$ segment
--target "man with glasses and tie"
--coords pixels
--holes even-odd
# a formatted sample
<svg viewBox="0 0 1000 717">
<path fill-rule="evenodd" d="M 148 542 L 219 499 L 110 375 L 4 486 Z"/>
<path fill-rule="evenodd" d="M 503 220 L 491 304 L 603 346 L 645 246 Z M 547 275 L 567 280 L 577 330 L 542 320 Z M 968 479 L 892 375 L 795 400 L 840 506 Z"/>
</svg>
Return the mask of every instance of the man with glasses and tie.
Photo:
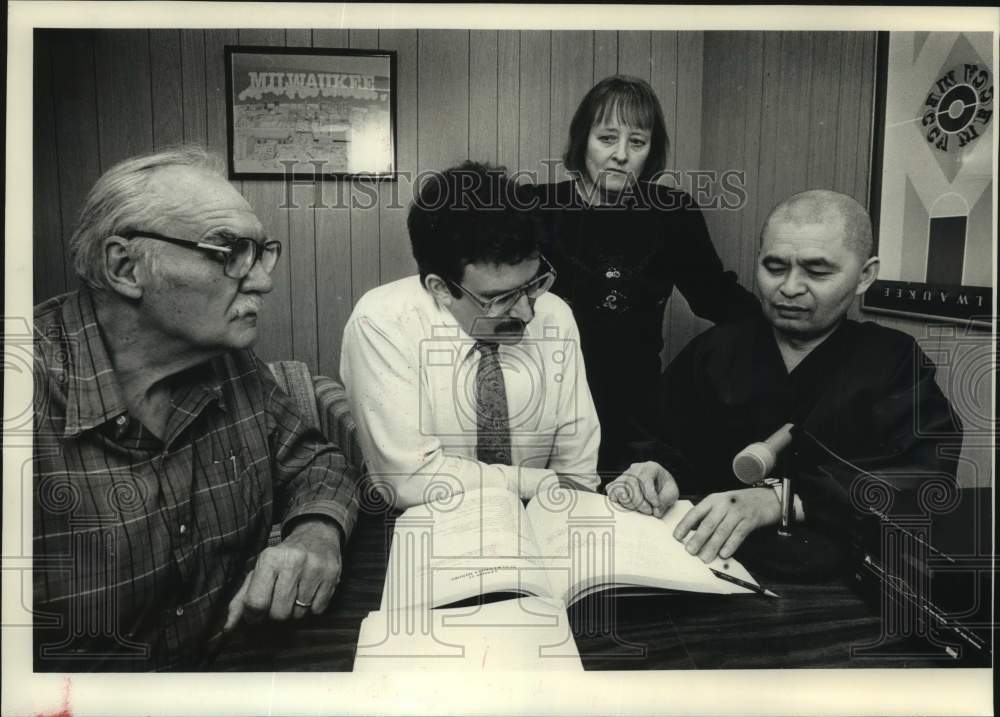
<svg viewBox="0 0 1000 717">
<path fill-rule="evenodd" d="M 538 231 L 528 207 L 518 205 L 516 185 L 499 169 L 469 162 L 433 175 L 421 188 L 408 213 L 408 230 L 419 273 L 371 290 L 357 303 L 345 329 L 340 368 L 371 479 L 393 506 L 403 508 L 481 487 L 506 487 L 526 499 L 556 483 L 594 489 L 599 483 L 596 471 L 600 431 L 580 352 L 577 327 L 567 304 L 548 292 L 556 275 L 538 248 Z"/>
<path fill-rule="evenodd" d="M 219 159 L 193 146 L 127 159 L 106 172 L 90 191 L 70 243 L 82 288 L 49 300 L 35 308 L 34 539 L 35 670 L 193 670 L 209 665 L 225 633 L 243 620 L 298 618 L 325 610 L 340 577 L 341 549 L 357 518 L 356 477 L 337 448 L 302 420 L 293 403 L 250 349 L 282 245 L 268 237 L 251 207 L 221 174 Z M 273 523 L 281 522 L 282 542 L 267 548 Z"/>
</svg>

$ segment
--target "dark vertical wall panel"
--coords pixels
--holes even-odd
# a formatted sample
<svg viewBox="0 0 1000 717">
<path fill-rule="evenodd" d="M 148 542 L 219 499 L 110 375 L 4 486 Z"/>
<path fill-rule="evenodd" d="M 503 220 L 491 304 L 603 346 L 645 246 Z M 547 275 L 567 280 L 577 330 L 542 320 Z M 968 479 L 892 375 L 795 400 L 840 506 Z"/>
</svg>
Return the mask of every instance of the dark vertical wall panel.
<svg viewBox="0 0 1000 717">
<path fill-rule="evenodd" d="M 816 36 L 812 33 L 782 32 L 779 63 L 776 73 L 779 78 L 778 103 L 774 117 L 776 130 L 775 165 L 781 170 L 774 173 L 774 197 L 781 198 L 808 187 L 807 178 L 807 160 L 811 143 L 824 134 L 823 129 L 815 123 L 810 115 L 809 100 L 811 89 L 812 39 Z"/>
<path fill-rule="evenodd" d="M 396 156 L 400 179 L 396 182 L 379 183 L 379 250 L 380 278 L 383 284 L 415 273 L 416 269 L 406 228 L 406 211 L 413 195 L 413 178 L 417 172 L 418 130 L 418 95 L 417 91 L 418 41 L 416 30 L 379 31 L 379 48 L 397 52 L 396 143 L 397 147 Z"/>
<path fill-rule="evenodd" d="M 56 138 L 51 45 L 46 42 L 36 42 L 34 47 L 33 110 L 33 174 L 34 180 L 32 241 L 34 272 L 33 298 L 36 303 L 66 290 L 65 257 L 66 252 L 60 212 L 51 210 L 54 204 L 58 208 L 60 194 L 58 173 L 60 165 Z"/>
<path fill-rule="evenodd" d="M 594 46 L 593 71 L 595 82 L 618 72 L 618 33 L 614 31 L 594 31 Z"/>
<path fill-rule="evenodd" d="M 451 30 L 420 30 L 418 34 L 418 47 L 419 67 L 417 79 L 418 117 L 417 157 L 419 169 L 444 169 L 469 156 L 469 31 Z"/>
<path fill-rule="evenodd" d="M 95 32 L 95 63 L 99 113 L 98 118 L 102 170 L 106 169 L 124 158 L 153 149 L 153 129 L 148 30 L 128 30 L 120 31 L 100 30 Z"/>
<path fill-rule="evenodd" d="M 816 124 L 815 141 L 809 143 L 807 148 L 806 185 L 815 188 L 833 188 L 835 184 L 836 165 L 833 160 L 836 155 L 837 132 L 831 130 L 837 119 L 837 105 L 839 101 L 839 59 L 843 54 L 843 33 L 817 33 L 812 43 L 812 54 L 811 61 L 812 77 L 809 102 L 809 114 Z"/>
<path fill-rule="evenodd" d="M 292 337 L 293 358 L 305 362 L 314 373 L 318 370 L 318 332 L 315 209 L 323 188 L 317 183 L 300 187 L 296 183 L 285 188 L 294 190 L 288 209 L 288 230 L 291 316 L 294 322 Z M 306 29 L 288 29 L 286 33 L 285 44 L 290 47 L 312 47 L 312 32 Z"/>
<path fill-rule="evenodd" d="M 660 32 L 652 34 L 650 42 L 650 83 L 660 100 L 670 144 L 666 165 L 671 168 L 684 168 L 683 162 L 689 161 L 692 155 L 678 138 L 678 52 L 678 37 L 680 33 L 674 32 Z M 700 62 L 700 56 L 696 59 Z M 679 158 L 682 164 L 678 164 Z"/>
<path fill-rule="evenodd" d="M 497 31 L 472 30 L 469 39 L 469 158 L 476 161 L 496 162 L 497 155 L 498 91 L 498 45 L 499 37 Z"/>
<path fill-rule="evenodd" d="M 747 61 L 743 63 L 740 83 L 736 90 L 739 96 L 745 98 L 746 106 L 743 127 L 743 154 L 732 168 L 742 170 L 745 208 L 737 214 L 739 218 L 738 231 L 740 252 L 738 264 L 732 268 L 737 270 L 746 288 L 754 286 L 758 238 L 760 227 L 757 221 L 757 212 L 761 197 L 758 188 L 761 169 L 759 162 L 763 121 L 762 112 L 764 73 L 762 62 L 764 51 L 764 33 L 740 33 L 737 52 L 744 51 Z"/>
<path fill-rule="evenodd" d="M 677 168 L 681 170 L 699 166 L 702 152 L 701 139 L 703 76 L 703 33 L 676 33 L 677 58 L 675 71 L 671 71 L 668 65 L 666 76 L 669 85 L 674 84 L 676 109 L 671 113 L 674 117 L 672 128 L 674 141 L 673 157 Z"/>
<path fill-rule="evenodd" d="M 753 226 L 760 227 L 767 214 L 773 206 L 776 169 L 779 165 L 775 162 L 781 141 L 777 129 L 777 119 L 782 109 L 780 104 L 781 74 L 780 58 L 781 34 L 774 32 L 764 33 L 764 40 L 762 61 L 763 67 L 763 77 L 761 93 L 761 116 L 767 120 L 762 122 L 758 157 L 748 157 L 744 160 L 746 164 L 756 163 L 759 169 L 757 186 L 748 188 L 748 192 L 753 192 L 757 197 Z M 719 66 L 719 71 L 726 71 L 732 64 L 727 64 L 724 68 Z M 703 142 L 710 142 L 709 137 L 703 135 Z M 718 141 L 719 137 L 713 136 L 710 141 Z"/>
<path fill-rule="evenodd" d="M 183 142 L 184 135 L 183 74 L 180 30 L 149 30 L 149 39 L 150 83 L 152 98 L 153 144 L 157 149 Z"/>
<path fill-rule="evenodd" d="M 638 77 L 649 82 L 651 74 L 651 56 L 650 31 L 621 31 L 619 35 L 618 60 L 618 73 Z"/>
<path fill-rule="evenodd" d="M 100 155 L 101 146 L 98 125 L 98 95 L 96 85 L 94 31 L 63 31 L 55 30 L 36 35 L 37 42 L 47 41 L 51 49 L 54 121 L 56 133 L 56 149 L 59 160 L 58 173 L 58 195 L 46 195 L 45 204 L 61 213 L 62 237 L 52 237 L 60 242 L 60 248 L 53 251 L 62 251 L 66 264 L 65 276 L 67 289 L 74 288 L 79 284 L 71 264 L 68 242 L 87 192 L 102 170 Z M 35 275 L 37 279 L 39 267 L 36 263 Z"/>
<path fill-rule="evenodd" d="M 352 181 L 351 194 L 351 244 L 353 301 L 356 303 L 364 293 L 380 284 L 380 250 L 378 196 L 378 188 L 375 183 L 367 180 Z M 357 30 L 351 29 L 349 33 L 350 48 L 359 49 L 376 49 L 378 44 L 378 30 Z"/>
<path fill-rule="evenodd" d="M 691 191 L 690 172 L 701 167 L 702 77 L 702 33 L 661 32 L 652 33 L 648 40 L 649 60 L 648 78 L 661 103 L 670 143 L 666 168 L 680 173 L 679 177 L 668 177 L 662 181 L 668 185 L 675 185 L 678 179 L 682 188 Z M 673 347 L 681 346 L 710 324 L 692 314 L 685 299 L 679 292 L 675 292 L 666 306 L 663 329 L 665 344 L 662 356 L 664 360 L 677 351 Z M 643 69 L 642 64 L 632 58 L 629 71 L 622 64 L 627 56 L 636 56 L 622 46 L 628 39 L 633 39 L 645 48 L 647 41 L 644 33 L 619 33 L 620 71 L 638 75 Z"/>
<path fill-rule="evenodd" d="M 520 32 L 503 30 L 498 33 L 498 81 L 497 157 L 498 163 L 505 166 L 512 172 L 518 169 L 520 127 L 519 123 L 520 43 Z"/>
<path fill-rule="evenodd" d="M 204 30 L 205 89 L 207 144 L 213 150 L 225 157 L 227 150 L 226 112 L 224 46 L 238 44 L 238 34 L 236 30 Z"/>
<path fill-rule="evenodd" d="M 568 146 L 570 124 L 574 113 L 586 93 L 594 85 L 593 62 L 593 32 L 585 31 L 570 32 L 553 32 L 551 38 L 551 96 L 549 138 L 550 158 L 561 160 Z M 560 163 L 553 181 L 561 181 L 568 176 Z"/>
<path fill-rule="evenodd" d="M 852 193 L 854 197 L 867 206 L 870 182 L 871 152 L 871 143 L 874 106 L 874 82 L 870 61 L 858 69 L 853 94 L 859 106 L 856 138 L 856 143 L 847 147 L 845 151 L 853 151 L 856 147 L 858 154 L 858 162 L 855 167 L 854 188 Z M 859 55 L 865 59 L 875 57 L 875 33 L 859 33 L 862 39 L 862 45 Z M 840 191 L 849 191 L 845 188 Z"/>
<path fill-rule="evenodd" d="M 207 126 L 208 114 L 206 99 L 206 73 L 205 32 L 201 30 L 180 30 L 180 50 L 183 115 L 183 141 L 206 144 L 208 140 Z"/>
<path fill-rule="evenodd" d="M 542 161 L 549 159 L 550 101 L 551 33 L 547 31 L 521 31 L 520 47 L 519 127 L 520 131 L 518 169 L 543 182 L 550 179 L 547 167 Z"/>
<path fill-rule="evenodd" d="M 352 282 L 351 241 L 350 188 L 348 182 L 324 181 L 319 186 L 320 198 L 315 213 L 316 255 L 317 336 L 319 370 L 324 375 L 339 376 L 339 362 L 342 333 L 353 305 Z M 315 47 L 347 47 L 349 39 L 347 30 L 313 30 L 313 43 Z"/>
</svg>

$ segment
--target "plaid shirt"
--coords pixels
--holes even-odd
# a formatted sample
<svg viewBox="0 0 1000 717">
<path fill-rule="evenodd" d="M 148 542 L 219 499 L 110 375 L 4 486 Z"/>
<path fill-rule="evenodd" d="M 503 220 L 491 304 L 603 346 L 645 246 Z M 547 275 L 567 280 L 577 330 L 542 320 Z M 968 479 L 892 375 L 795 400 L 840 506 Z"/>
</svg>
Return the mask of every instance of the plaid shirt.
<svg viewBox="0 0 1000 717">
<path fill-rule="evenodd" d="M 85 289 L 46 301 L 35 309 L 34 549 L 35 671 L 194 669 L 206 666 L 219 650 L 228 605 L 259 552 L 265 548 L 273 521 L 319 514 L 333 519 L 349 537 L 356 517 L 356 475 L 336 448 L 300 419 L 290 398 L 279 389 L 271 374 L 250 351 L 233 352 L 171 378 L 171 412 L 166 425 L 166 441 L 156 438 L 129 414 L 98 327 L 92 295 Z"/>
</svg>

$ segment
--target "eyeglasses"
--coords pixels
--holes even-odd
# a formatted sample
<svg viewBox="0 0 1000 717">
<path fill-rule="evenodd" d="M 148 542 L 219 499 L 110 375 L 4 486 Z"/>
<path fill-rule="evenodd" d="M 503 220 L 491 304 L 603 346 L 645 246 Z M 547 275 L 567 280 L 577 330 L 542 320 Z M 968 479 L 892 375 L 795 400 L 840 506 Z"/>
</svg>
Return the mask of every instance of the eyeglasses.
<svg viewBox="0 0 1000 717">
<path fill-rule="evenodd" d="M 544 256 L 539 255 L 540 262 L 539 273 L 536 277 L 522 286 L 488 300 L 484 301 L 457 282 L 447 281 L 459 289 L 476 304 L 486 317 L 499 317 L 510 311 L 524 295 L 532 301 L 538 298 L 551 288 L 557 277 L 556 271 Z"/>
<path fill-rule="evenodd" d="M 225 245 L 175 238 L 149 231 L 135 230 L 120 234 L 125 240 L 140 237 L 152 239 L 190 248 L 225 255 L 224 274 L 233 279 L 242 279 L 248 275 L 257 261 L 259 260 L 264 271 L 271 274 L 281 254 L 281 243 L 277 239 L 261 243 L 247 237 L 238 238 Z"/>
</svg>

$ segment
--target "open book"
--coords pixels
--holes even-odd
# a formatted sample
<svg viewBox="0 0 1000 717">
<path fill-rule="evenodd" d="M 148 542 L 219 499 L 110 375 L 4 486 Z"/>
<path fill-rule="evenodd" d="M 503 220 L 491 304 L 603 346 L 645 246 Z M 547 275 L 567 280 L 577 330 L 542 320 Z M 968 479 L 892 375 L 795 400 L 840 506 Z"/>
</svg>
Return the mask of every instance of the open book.
<svg viewBox="0 0 1000 717">
<path fill-rule="evenodd" d="M 582 671 L 583 667 L 564 605 L 532 596 L 481 605 L 433 610 L 426 609 L 371 612 L 361 624 L 353 671 L 490 671 L 494 670 L 537 671 L 560 670 Z"/>
<path fill-rule="evenodd" d="M 660 519 L 623 509 L 601 494 L 559 489 L 534 497 L 525 508 L 516 494 L 503 489 L 489 488 L 453 496 L 442 502 L 433 502 L 408 509 L 396 520 L 381 609 L 385 610 L 422 606 L 437 608 L 484 596 L 495 599 L 530 595 L 555 600 L 568 606 L 593 593 L 609 589 L 661 589 L 716 593 L 749 593 L 754 591 L 717 577 L 712 568 L 756 587 L 757 583 L 738 561 L 718 559 L 709 565 L 689 553 L 671 533 L 692 505 L 689 501 L 679 501 Z"/>
</svg>

